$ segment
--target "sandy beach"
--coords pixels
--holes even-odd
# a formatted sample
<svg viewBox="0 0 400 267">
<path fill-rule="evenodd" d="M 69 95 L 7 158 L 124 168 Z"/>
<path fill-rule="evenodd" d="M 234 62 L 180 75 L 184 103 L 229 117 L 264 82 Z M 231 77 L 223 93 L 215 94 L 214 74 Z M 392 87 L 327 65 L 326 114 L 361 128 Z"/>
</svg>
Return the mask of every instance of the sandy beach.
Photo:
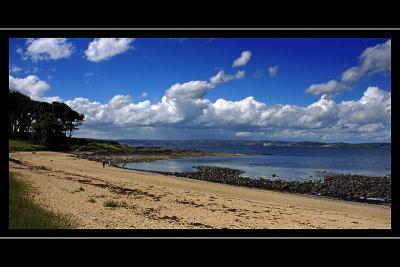
<svg viewBox="0 0 400 267">
<path fill-rule="evenodd" d="M 35 199 L 43 206 L 54 211 L 70 215 L 76 222 L 76 228 L 115 229 L 188 229 L 192 228 L 219 229 L 225 228 L 232 229 L 305 229 L 334 229 L 338 228 L 386 229 L 391 228 L 391 205 L 377 205 L 351 202 L 308 196 L 246 188 L 139 171 L 128 170 L 110 166 L 102 167 L 100 163 L 76 158 L 67 153 L 47 152 L 19 152 L 9 154 L 9 157 L 18 161 L 9 161 L 9 170 L 21 174 L 22 178 L 32 183 L 37 192 Z M 117 207 L 105 207 L 104 202 L 113 200 Z"/>
</svg>

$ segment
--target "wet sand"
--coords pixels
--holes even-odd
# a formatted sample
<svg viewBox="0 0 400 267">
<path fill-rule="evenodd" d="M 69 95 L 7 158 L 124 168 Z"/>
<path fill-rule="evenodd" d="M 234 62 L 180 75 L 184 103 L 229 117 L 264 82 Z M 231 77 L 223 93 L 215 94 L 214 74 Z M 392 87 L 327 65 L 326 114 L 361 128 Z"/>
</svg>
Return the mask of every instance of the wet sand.
<svg viewBox="0 0 400 267">
<path fill-rule="evenodd" d="M 189 229 L 193 228 L 218 229 L 305 229 L 335 229 L 339 228 L 386 229 L 391 228 L 391 206 L 386 206 L 351 202 L 247 188 L 163 175 L 141 171 L 128 170 L 109 166 L 103 168 L 101 163 L 76 158 L 66 153 L 50 152 L 20 152 L 9 154 L 9 157 L 22 162 L 9 161 L 9 170 L 22 174 L 22 178 L 32 183 L 37 190 L 35 198 L 40 204 L 51 210 L 70 215 L 76 222 L 76 228 L 147 229 Z M 118 206 L 113 208 L 104 206 L 105 201 L 112 201 Z"/>
</svg>

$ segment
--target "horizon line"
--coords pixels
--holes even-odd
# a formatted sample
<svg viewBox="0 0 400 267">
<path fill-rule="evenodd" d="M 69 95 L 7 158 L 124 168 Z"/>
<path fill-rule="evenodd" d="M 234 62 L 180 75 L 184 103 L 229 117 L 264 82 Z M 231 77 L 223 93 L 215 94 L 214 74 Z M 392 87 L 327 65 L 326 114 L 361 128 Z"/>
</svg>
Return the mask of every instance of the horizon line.
<svg viewBox="0 0 400 267">
<path fill-rule="evenodd" d="M 354 142 L 332 141 L 331 142 L 317 141 L 304 140 L 300 141 L 275 140 L 266 140 L 268 141 L 261 139 L 215 139 L 205 138 L 183 139 L 149 139 L 123 138 L 113 139 L 103 138 L 81 137 L 75 137 L 78 138 L 84 139 L 105 140 L 110 141 L 131 140 L 152 141 L 198 141 L 202 140 L 223 141 L 234 141 L 255 142 L 285 142 L 298 143 L 303 142 L 318 143 L 333 144 L 337 143 L 352 144 L 391 144 L 391 140 L 390 142 L 362 142 L 358 143 Z"/>
</svg>

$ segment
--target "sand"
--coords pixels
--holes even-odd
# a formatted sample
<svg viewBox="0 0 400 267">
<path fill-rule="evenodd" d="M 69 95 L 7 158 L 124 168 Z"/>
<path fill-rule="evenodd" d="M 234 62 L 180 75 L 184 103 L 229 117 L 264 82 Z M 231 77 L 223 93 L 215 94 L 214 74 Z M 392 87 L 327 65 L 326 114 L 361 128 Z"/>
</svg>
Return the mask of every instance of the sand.
<svg viewBox="0 0 400 267">
<path fill-rule="evenodd" d="M 8 154 L 12 158 L 22 161 L 23 165 L 9 160 L 9 170 L 20 174 L 36 188 L 35 200 L 47 209 L 69 215 L 75 222 L 75 227 L 85 229 L 91 228 L 98 229 L 189 229 L 193 228 L 218 229 L 226 228 L 231 229 L 350 229 L 358 228 L 367 229 L 391 229 L 391 205 L 376 205 L 343 201 L 324 198 L 252 189 L 138 171 L 128 170 L 110 166 L 102 167 L 101 163 L 78 159 L 66 153 L 48 152 L 20 152 Z M 117 203 L 118 207 L 105 207 L 104 203 L 111 200 Z"/>
</svg>

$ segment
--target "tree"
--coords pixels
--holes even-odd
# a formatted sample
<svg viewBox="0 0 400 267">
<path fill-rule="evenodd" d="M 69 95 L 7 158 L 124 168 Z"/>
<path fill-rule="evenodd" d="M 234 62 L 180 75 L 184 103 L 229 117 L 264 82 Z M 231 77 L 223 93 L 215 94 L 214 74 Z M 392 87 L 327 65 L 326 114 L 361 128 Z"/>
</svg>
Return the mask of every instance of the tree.
<svg viewBox="0 0 400 267">
<path fill-rule="evenodd" d="M 53 112 L 61 121 L 63 125 L 63 130 L 65 135 L 70 139 L 71 139 L 74 130 L 77 130 L 78 128 L 81 124 L 84 119 L 84 115 L 77 112 L 73 110 L 67 105 L 65 103 L 53 102 L 52 104 Z"/>
<path fill-rule="evenodd" d="M 30 98 L 18 92 L 14 91 L 9 91 L 9 135 L 13 137 L 24 139 L 28 139 L 30 136 L 30 130 L 32 119 L 32 102 Z"/>
<path fill-rule="evenodd" d="M 65 148 L 66 143 L 65 142 L 65 136 L 63 132 L 63 126 L 61 120 L 56 117 L 54 113 L 45 113 L 40 115 L 40 118 L 33 125 L 33 132 L 32 137 L 35 142 L 42 144 L 49 148 L 54 149 L 58 149 Z"/>
<path fill-rule="evenodd" d="M 56 102 L 49 103 L 31 100 L 30 98 L 16 91 L 9 91 L 9 136 L 13 138 L 26 139 L 32 138 L 34 142 L 42 144 L 52 148 L 62 147 L 73 141 L 72 139 L 73 131 L 78 129 L 84 119 L 84 115 L 72 110 L 69 106 L 64 103 Z"/>
</svg>

